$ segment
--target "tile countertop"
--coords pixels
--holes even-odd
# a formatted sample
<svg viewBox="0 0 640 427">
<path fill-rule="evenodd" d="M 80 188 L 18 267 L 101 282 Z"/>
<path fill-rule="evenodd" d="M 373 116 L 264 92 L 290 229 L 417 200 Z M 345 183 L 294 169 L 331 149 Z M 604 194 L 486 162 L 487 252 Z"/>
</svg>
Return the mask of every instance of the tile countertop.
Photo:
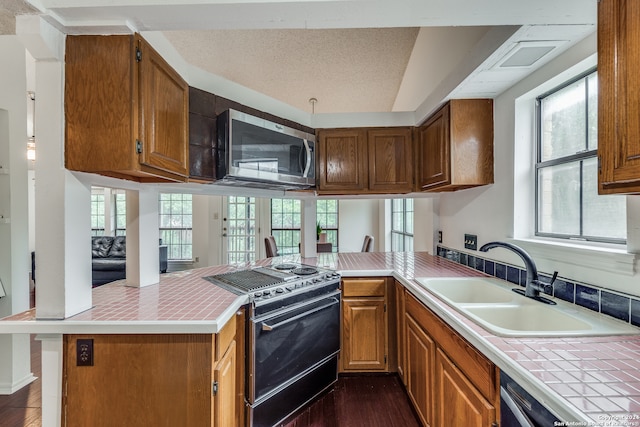
<svg viewBox="0 0 640 427">
<path fill-rule="evenodd" d="M 122 280 L 93 289 L 93 308 L 64 320 L 36 320 L 34 309 L 0 320 L 0 333 L 216 333 L 247 300 L 213 285 L 201 277 L 230 271 L 285 262 L 299 262 L 339 270 L 345 277 L 366 276 L 394 276 L 419 299 L 535 397 L 563 420 L 581 426 L 640 426 L 640 334 L 631 336 L 560 338 L 509 338 L 495 336 L 466 318 L 422 287 L 414 277 L 440 277 L 485 276 L 478 271 L 427 253 L 320 253 L 318 257 L 303 259 L 296 255 L 278 257 L 240 265 L 209 267 L 161 275 L 159 284 L 139 289 L 125 286 Z"/>
</svg>

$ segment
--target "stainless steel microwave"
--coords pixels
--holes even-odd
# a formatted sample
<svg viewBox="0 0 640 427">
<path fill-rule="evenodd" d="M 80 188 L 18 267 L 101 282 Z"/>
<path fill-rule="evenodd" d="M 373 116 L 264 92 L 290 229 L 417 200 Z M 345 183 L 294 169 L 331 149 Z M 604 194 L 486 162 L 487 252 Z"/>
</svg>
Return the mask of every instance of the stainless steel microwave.
<svg viewBox="0 0 640 427">
<path fill-rule="evenodd" d="M 221 180 L 257 183 L 265 183 L 270 187 L 277 186 L 285 188 L 305 188 L 315 186 L 315 135 L 298 130 L 244 113 L 230 109 L 219 115 L 217 119 L 217 149 L 218 153 L 217 178 Z"/>
</svg>

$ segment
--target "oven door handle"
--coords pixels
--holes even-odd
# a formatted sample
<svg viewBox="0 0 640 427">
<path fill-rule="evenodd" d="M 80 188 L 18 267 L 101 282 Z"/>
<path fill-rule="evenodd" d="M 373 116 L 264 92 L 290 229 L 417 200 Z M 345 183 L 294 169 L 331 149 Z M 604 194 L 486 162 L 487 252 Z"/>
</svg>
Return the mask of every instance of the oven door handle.
<svg viewBox="0 0 640 427">
<path fill-rule="evenodd" d="M 302 313 L 272 325 L 262 322 L 262 331 L 272 331 L 279 327 L 283 326 L 299 319 L 329 308 L 335 305 L 340 303 L 340 300 L 336 298 L 332 298 L 332 302 L 313 309 L 309 311 Z"/>
</svg>

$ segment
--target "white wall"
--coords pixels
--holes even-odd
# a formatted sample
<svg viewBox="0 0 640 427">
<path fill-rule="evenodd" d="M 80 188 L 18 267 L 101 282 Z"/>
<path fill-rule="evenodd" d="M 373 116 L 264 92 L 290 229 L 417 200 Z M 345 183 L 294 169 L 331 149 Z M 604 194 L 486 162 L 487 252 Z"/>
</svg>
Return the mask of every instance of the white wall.
<svg viewBox="0 0 640 427">
<path fill-rule="evenodd" d="M 504 93 L 494 101 L 495 140 L 494 145 L 494 185 L 441 195 L 439 212 L 437 219 L 443 232 L 443 244 L 448 247 L 465 251 L 463 241 L 464 233 L 478 234 L 478 245 L 494 240 L 504 240 L 516 237 L 520 239 L 533 237 L 531 217 L 533 206 L 533 176 L 530 165 L 533 151 L 532 141 L 533 135 L 531 128 L 533 109 L 522 109 L 523 97 L 529 97 L 530 93 L 561 73 L 577 73 L 577 68 L 588 66 L 596 51 L 596 39 L 594 34 Z M 558 270 L 561 277 L 640 296 L 640 276 L 637 272 L 638 262 L 636 258 L 634 272 L 633 257 L 609 250 L 594 252 L 592 248 L 556 247 L 546 244 L 519 242 L 532 253 L 541 271 L 548 273 Z M 518 257 L 504 251 L 497 250 L 482 255 L 515 264 L 521 265 Z M 629 203 L 631 209 L 628 215 L 631 229 L 635 229 L 640 221 L 636 203 Z M 638 243 L 632 241 L 629 246 L 638 248 Z M 598 265 L 594 267 L 592 259 L 598 259 Z M 516 115 L 517 105 L 520 116 Z"/>
<path fill-rule="evenodd" d="M 374 236 L 374 251 L 380 251 L 380 237 L 378 232 L 379 214 L 379 200 L 365 200 L 361 199 L 349 200 L 341 199 L 339 202 L 339 252 L 357 252 L 361 251 L 365 234 Z"/>
</svg>

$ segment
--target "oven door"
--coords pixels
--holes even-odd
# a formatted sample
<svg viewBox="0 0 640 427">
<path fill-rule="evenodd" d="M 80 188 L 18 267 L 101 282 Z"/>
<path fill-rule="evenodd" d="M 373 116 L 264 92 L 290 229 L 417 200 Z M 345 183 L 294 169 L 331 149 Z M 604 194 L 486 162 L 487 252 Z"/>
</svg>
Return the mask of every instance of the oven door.
<svg viewBox="0 0 640 427">
<path fill-rule="evenodd" d="M 282 309 L 250 320 L 251 342 L 249 360 L 249 404 L 256 404 L 293 382 L 303 374 L 331 356 L 339 353 L 340 343 L 340 290 L 330 294 L 310 300 L 292 307 Z"/>
</svg>

